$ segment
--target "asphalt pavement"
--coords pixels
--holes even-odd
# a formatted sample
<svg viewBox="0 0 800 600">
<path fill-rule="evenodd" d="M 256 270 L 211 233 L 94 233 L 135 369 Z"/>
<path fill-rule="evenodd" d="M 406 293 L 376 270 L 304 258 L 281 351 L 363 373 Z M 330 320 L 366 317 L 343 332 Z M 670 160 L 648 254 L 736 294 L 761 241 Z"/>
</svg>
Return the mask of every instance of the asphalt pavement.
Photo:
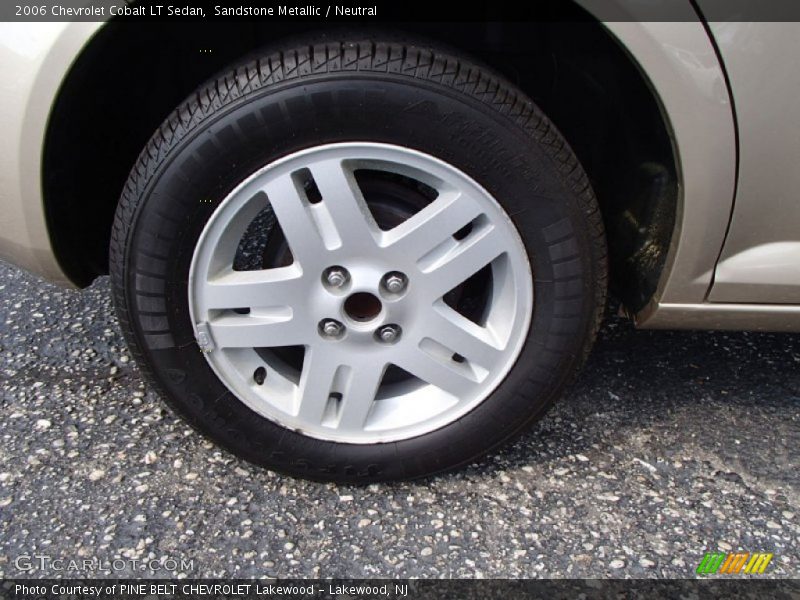
<svg viewBox="0 0 800 600">
<path fill-rule="evenodd" d="M 107 277 L 80 291 L 60 289 L 0 262 L 0 576 L 315 577 L 691 577 L 706 551 L 770 552 L 775 555 L 764 576 L 800 578 L 800 335 L 784 334 L 637 331 L 626 321 L 610 315 L 584 371 L 568 395 L 529 433 L 501 452 L 462 471 L 422 482 L 354 487 L 307 482 L 257 468 L 224 452 L 182 423 L 143 381 L 126 348 L 113 312 Z"/>
</svg>

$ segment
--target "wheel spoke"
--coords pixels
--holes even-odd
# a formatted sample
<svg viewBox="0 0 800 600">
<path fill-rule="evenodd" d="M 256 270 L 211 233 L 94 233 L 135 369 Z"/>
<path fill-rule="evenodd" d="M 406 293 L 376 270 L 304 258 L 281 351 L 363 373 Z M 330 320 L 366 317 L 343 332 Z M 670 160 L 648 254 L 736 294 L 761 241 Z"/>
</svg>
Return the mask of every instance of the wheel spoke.
<svg viewBox="0 0 800 600">
<path fill-rule="evenodd" d="M 385 370 L 385 364 L 368 361 L 364 361 L 355 366 L 351 366 L 349 376 L 342 394 L 342 403 L 340 408 L 338 426 L 339 430 L 362 430 L 372 407 Z"/>
<path fill-rule="evenodd" d="M 336 353 L 319 346 L 312 346 L 307 349 L 303 364 L 302 372 L 298 388 L 298 417 L 307 422 L 317 424 L 321 423 L 333 388 L 336 375 L 341 363 L 336 357 Z"/>
<path fill-rule="evenodd" d="M 260 212 L 268 206 L 266 195 L 262 193 L 258 193 L 248 199 L 241 208 L 231 216 L 219 233 L 219 237 L 214 243 L 213 259 L 209 267 L 210 273 L 217 269 L 229 267 L 234 261 L 241 240 L 250 225 Z"/>
<path fill-rule="evenodd" d="M 402 353 L 394 363 L 419 379 L 459 398 L 465 398 L 474 390 L 476 383 L 470 376 L 467 367 L 450 360 L 424 352 L 419 348 L 415 348 L 411 351 Z"/>
<path fill-rule="evenodd" d="M 352 172 L 347 169 L 341 160 L 329 159 L 309 165 L 310 171 L 322 197 L 321 206 L 328 214 L 329 220 L 323 221 L 324 226 L 332 228 L 331 237 L 335 235 L 348 250 L 357 251 L 374 252 L 376 247 L 375 237 L 379 231 Z"/>
<path fill-rule="evenodd" d="M 468 319 L 440 300 L 425 321 L 425 328 L 426 336 L 444 346 L 450 348 L 465 358 L 470 362 L 489 370 L 502 355 L 502 350 L 498 345 L 494 335 L 487 329 Z"/>
<path fill-rule="evenodd" d="M 304 344 L 309 337 L 308 327 L 303 324 L 302 319 L 292 317 L 290 309 L 285 311 L 277 311 L 272 315 L 225 315 L 212 320 L 209 324 L 214 343 L 217 347 L 226 348 L 243 348 L 276 347 L 298 345 Z"/>
<path fill-rule="evenodd" d="M 496 258 L 505 252 L 505 244 L 502 236 L 493 226 L 485 224 L 476 231 L 471 232 L 469 236 L 460 242 L 454 247 L 433 258 L 423 269 L 427 276 L 428 281 L 427 289 L 433 294 L 434 298 L 439 298 L 466 280 Z"/>
<path fill-rule="evenodd" d="M 306 269 L 318 259 L 320 255 L 325 249 L 319 229 L 312 213 L 313 209 L 299 188 L 299 184 L 291 177 L 287 175 L 268 182 L 264 188 L 276 217 L 285 236 L 293 256 Z"/>
<path fill-rule="evenodd" d="M 468 196 L 461 194 L 447 194 L 440 197 L 416 214 L 388 232 L 384 236 L 384 245 L 394 256 L 409 257 L 418 260 L 441 244 L 449 242 L 455 245 L 456 241 L 452 236 L 481 214 L 480 207 Z"/>
<path fill-rule="evenodd" d="M 220 309 L 295 306 L 305 297 L 301 270 L 294 264 L 288 267 L 251 271 L 237 271 L 229 270 L 223 274 L 208 280 L 203 292 L 203 298 L 206 309 Z"/>
</svg>

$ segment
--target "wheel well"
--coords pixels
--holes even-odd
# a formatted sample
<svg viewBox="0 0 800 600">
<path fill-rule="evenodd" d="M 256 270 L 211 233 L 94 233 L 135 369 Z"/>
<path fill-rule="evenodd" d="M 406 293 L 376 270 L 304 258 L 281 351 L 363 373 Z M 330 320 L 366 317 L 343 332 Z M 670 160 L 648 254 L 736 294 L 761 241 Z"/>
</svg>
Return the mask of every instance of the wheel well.
<svg viewBox="0 0 800 600">
<path fill-rule="evenodd" d="M 576 11 L 576 22 L 507 23 L 411 24 L 402 27 L 403 32 L 439 41 L 469 53 L 500 71 L 532 97 L 561 130 L 585 167 L 600 203 L 608 236 L 612 290 L 632 312 L 642 308 L 655 292 L 671 240 L 677 208 L 677 172 L 668 126 L 655 96 L 635 63 L 602 26 Z M 63 270 L 77 285 L 87 285 L 97 276 L 107 273 L 108 245 L 115 206 L 131 167 L 154 130 L 192 90 L 233 61 L 274 39 L 314 31 L 291 24 L 262 22 L 225 24 L 158 24 L 145 28 L 113 20 L 100 30 L 79 56 L 62 86 L 48 125 L 43 160 L 43 182 L 45 209 L 54 250 Z"/>
</svg>

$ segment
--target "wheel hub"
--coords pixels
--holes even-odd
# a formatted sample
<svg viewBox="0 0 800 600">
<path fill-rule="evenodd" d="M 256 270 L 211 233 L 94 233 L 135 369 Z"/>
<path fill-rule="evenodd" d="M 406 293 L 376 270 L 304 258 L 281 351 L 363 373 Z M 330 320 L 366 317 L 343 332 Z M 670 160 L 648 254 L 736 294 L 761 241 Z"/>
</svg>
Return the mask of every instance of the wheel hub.
<svg viewBox="0 0 800 600">
<path fill-rule="evenodd" d="M 374 320 L 383 311 L 383 306 L 379 298 L 370 292 L 357 292 L 352 294 L 345 300 L 343 309 L 346 315 L 355 321 L 365 323 Z"/>
</svg>

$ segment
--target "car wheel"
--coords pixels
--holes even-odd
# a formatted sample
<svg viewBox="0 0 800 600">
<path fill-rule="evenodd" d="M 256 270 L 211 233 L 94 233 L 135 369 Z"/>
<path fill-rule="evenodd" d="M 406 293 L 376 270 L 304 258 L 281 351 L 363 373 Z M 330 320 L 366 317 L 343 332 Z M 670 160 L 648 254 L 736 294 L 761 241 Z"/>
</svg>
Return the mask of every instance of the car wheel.
<svg viewBox="0 0 800 600">
<path fill-rule="evenodd" d="M 568 384 L 588 352 L 604 305 L 606 273 L 604 233 L 596 201 L 577 159 L 553 125 L 525 95 L 495 73 L 462 57 L 427 46 L 379 41 L 344 40 L 313 45 L 288 45 L 241 64 L 200 88 L 166 120 L 143 151 L 124 188 L 112 234 L 111 271 L 118 314 L 135 358 L 172 405 L 192 425 L 245 459 L 278 470 L 315 479 L 356 482 L 419 477 L 466 464 L 509 439 L 539 418 Z"/>
</svg>

